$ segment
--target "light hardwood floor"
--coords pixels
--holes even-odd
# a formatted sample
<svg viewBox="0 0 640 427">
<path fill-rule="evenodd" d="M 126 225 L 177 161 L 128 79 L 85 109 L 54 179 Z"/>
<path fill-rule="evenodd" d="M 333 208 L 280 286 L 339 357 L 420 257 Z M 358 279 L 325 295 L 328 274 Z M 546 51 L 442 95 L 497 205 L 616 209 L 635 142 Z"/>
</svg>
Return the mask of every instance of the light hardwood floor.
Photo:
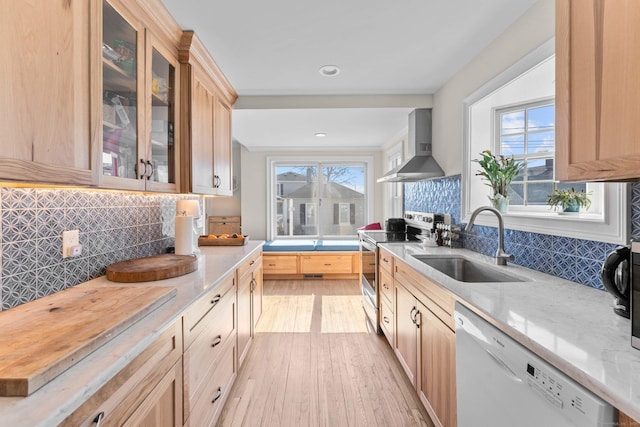
<svg viewBox="0 0 640 427">
<path fill-rule="evenodd" d="M 433 426 L 385 338 L 367 331 L 357 280 L 292 280 L 288 281 L 265 281 L 263 311 L 252 347 L 227 401 L 218 426 L 331 426 Z"/>
</svg>

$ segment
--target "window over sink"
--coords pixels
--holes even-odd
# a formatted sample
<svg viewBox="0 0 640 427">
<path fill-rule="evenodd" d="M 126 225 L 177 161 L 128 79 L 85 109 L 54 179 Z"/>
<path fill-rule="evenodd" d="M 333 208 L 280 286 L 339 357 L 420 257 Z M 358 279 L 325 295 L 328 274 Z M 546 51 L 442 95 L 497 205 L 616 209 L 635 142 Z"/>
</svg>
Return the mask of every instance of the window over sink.
<svg viewBox="0 0 640 427">
<path fill-rule="evenodd" d="M 509 192 L 511 201 L 508 212 L 504 214 L 505 226 L 512 229 L 622 244 L 627 242 L 628 227 L 626 203 L 628 190 L 626 184 L 580 183 L 562 183 L 555 181 L 555 48 L 553 38 L 469 95 L 464 102 L 464 135 L 461 222 L 467 222 L 475 208 L 489 204 L 490 189 L 477 173 L 479 166 L 472 160 L 480 158 L 480 152 L 487 149 L 525 162 L 525 166 L 511 184 Z M 571 189 L 591 191 L 591 207 L 588 211 L 572 215 L 561 215 L 547 205 L 547 196 L 555 189 Z M 494 225 L 494 217 L 479 218 L 479 224 Z"/>
</svg>

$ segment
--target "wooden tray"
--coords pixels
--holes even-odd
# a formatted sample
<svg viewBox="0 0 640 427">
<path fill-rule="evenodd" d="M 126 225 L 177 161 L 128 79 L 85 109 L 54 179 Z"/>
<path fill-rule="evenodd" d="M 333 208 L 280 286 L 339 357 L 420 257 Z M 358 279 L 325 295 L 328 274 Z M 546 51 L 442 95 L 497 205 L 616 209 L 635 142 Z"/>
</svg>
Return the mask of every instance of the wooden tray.
<svg viewBox="0 0 640 427">
<path fill-rule="evenodd" d="M 228 237 L 230 238 L 214 238 L 210 238 L 205 235 L 198 237 L 198 246 L 239 246 L 246 245 L 249 240 L 249 235 L 240 235 L 236 238 Z"/>
<path fill-rule="evenodd" d="M 106 277 L 110 281 L 131 283 L 161 280 L 180 276 L 197 270 L 198 266 L 197 256 L 189 255 L 164 254 L 154 256 L 129 260 L 113 264 L 107 267 Z"/>
<path fill-rule="evenodd" d="M 0 396 L 27 396 L 40 388 L 93 351 L 176 295 L 176 289 L 171 287 L 113 285 L 109 286 L 77 286 L 0 313 Z"/>
</svg>

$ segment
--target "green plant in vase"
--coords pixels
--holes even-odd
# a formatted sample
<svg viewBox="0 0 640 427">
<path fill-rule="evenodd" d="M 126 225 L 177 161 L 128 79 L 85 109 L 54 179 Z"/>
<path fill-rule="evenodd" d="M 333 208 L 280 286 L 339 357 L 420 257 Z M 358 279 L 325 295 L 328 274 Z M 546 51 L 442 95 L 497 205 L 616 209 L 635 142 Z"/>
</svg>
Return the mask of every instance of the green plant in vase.
<svg viewBox="0 0 640 427">
<path fill-rule="evenodd" d="M 554 208 L 556 211 L 560 206 L 563 212 L 578 213 L 581 207 L 588 211 L 591 205 L 591 201 L 589 197 L 592 193 L 591 191 L 585 192 L 584 190 L 576 191 L 573 186 L 570 190 L 566 190 L 556 189 L 552 194 L 548 195 L 547 204 Z"/>
<path fill-rule="evenodd" d="M 511 183 L 523 167 L 524 163 L 515 160 L 513 156 L 509 157 L 501 155 L 496 156 L 489 150 L 483 150 L 480 154 L 483 158 L 472 160 L 480 165 L 482 169 L 476 173 L 476 176 L 481 176 L 487 181 L 486 185 L 492 188 L 493 193 L 490 199 L 493 207 L 503 213 L 507 211 L 509 201 L 508 190 Z"/>
</svg>

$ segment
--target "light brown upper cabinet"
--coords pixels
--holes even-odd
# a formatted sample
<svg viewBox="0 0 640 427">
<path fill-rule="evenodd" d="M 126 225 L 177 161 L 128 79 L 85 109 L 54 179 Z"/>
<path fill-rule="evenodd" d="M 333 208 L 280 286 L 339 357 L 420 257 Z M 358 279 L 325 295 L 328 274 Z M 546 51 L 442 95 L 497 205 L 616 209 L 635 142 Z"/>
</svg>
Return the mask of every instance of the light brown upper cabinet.
<svg viewBox="0 0 640 427">
<path fill-rule="evenodd" d="M 0 0 L 0 32 L 3 42 L 4 59 L 0 64 L 0 180 L 6 180 L 83 185 L 90 185 L 93 181 L 90 148 L 91 133 L 90 122 L 90 31 L 91 1 L 41 1 L 33 2 L 9 0 Z"/>
<path fill-rule="evenodd" d="M 100 87 L 94 111 L 99 112 L 96 122 L 100 123 L 94 149 L 98 185 L 102 187 L 135 190 L 176 192 L 179 160 L 178 140 L 179 136 L 179 67 L 177 46 L 180 40 L 175 31 L 165 33 L 165 28 L 153 21 L 140 5 L 144 5 L 153 13 L 157 10 L 162 11 L 163 7 L 156 0 L 136 3 L 113 0 L 103 0 L 96 26 L 101 29 L 95 34 L 101 34 L 99 59 L 95 56 L 94 75 L 99 76 Z M 152 30 L 148 26 L 155 24 L 156 29 Z"/>
<path fill-rule="evenodd" d="M 231 144 L 231 107 L 238 96 L 217 66 L 199 39 L 193 32 L 188 31 L 183 34 L 180 50 L 182 101 L 181 108 L 183 123 L 181 136 L 182 144 L 183 167 L 181 178 L 181 192 L 211 195 L 232 195 Z"/>
<path fill-rule="evenodd" d="M 640 3 L 636 0 L 556 0 L 556 7 L 556 175 L 558 179 L 569 181 L 599 181 L 632 180 L 640 177 L 640 70 L 640 32 L 637 27 L 640 20 Z"/>
</svg>

